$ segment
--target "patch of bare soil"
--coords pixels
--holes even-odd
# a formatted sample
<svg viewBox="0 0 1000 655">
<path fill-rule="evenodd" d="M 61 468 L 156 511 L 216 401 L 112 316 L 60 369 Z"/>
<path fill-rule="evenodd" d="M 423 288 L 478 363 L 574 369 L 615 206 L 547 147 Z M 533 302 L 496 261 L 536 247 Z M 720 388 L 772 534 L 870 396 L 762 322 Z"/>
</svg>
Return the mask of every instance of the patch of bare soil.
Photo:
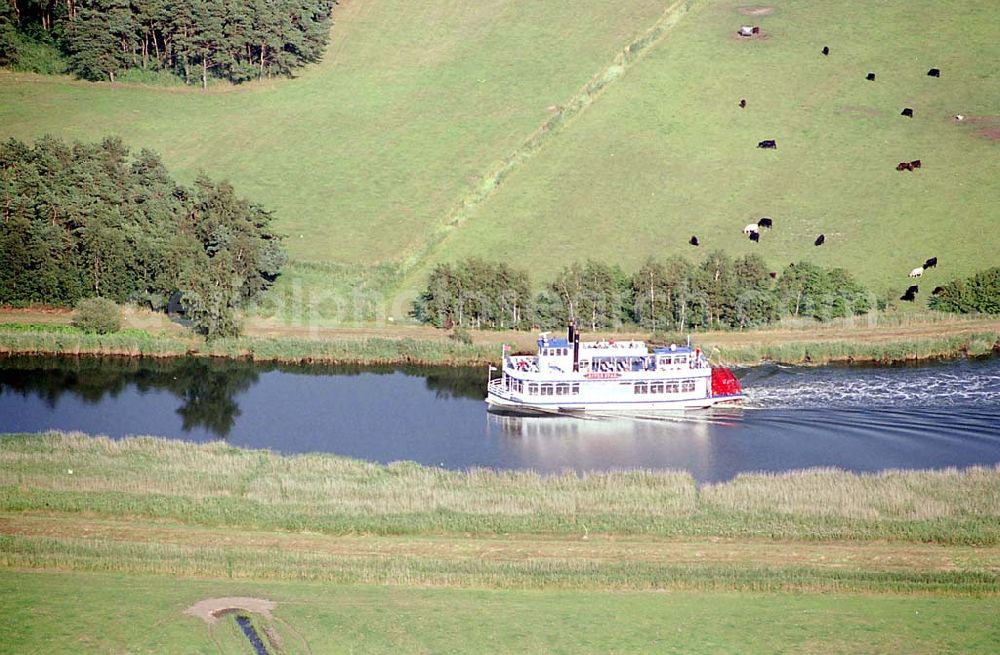
<svg viewBox="0 0 1000 655">
<path fill-rule="evenodd" d="M 210 625 L 215 623 L 221 616 L 237 611 L 246 611 L 260 614 L 271 619 L 270 611 L 276 607 L 276 602 L 263 599 L 247 597 L 224 597 L 202 600 L 189 608 L 183 613 L 202 619 Z"/>
<path fill-rule="evenodd" d="M 774 7 L 759 6 L 761 7 L 738 7 L 737 10 L 740 14 L 748 16 L 763 16 L 772 14 L 775 11 Z"/>
<path fill-rule="evenodd" d="M 994 127 L 990 128 L 986 128 L 980 131 L 979 133 L 982 137 L 992 141 L 1000 141 L 1000 127 Z"/>
<path fill-rule="evenodd" d="M 738 41 L 748 42 L 764 40 L 768 40 L 771 36 L 762 30 L 751 36 L 741 36 L 738 31 L 734 30 L 730 35 L 730 39 Z"/>
</svg>

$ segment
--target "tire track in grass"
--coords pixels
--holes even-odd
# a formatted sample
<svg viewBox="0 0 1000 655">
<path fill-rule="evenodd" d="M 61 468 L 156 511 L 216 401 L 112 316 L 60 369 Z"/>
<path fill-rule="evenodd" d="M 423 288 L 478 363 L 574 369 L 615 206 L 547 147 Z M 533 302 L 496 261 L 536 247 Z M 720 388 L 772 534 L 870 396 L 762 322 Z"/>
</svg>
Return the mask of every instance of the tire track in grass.
<svg viewBox="0 0 1000 655">
<path fill-rule="evenodd" d="M 448 236 L 467 222 L 475 209 L 488 200 L 501 186 L 503 181 L 509 174 L 539 151 L 553 134 L 585 110 L 631 67 L 663 40 L 688 12 L 698 0 L 678 0 L 666 8 L 654 24 L 618 52 L 607 66 L 600 70 L 544 123 L 528 136 L 519 147 L 481 176 L 482 183 L 462 198 L 445 217 L 441 224 L 430 234 L 422 248 L 403 259 L 397 290 L 407 288 L 413 282 L 409 278 Z"/>
</svg>

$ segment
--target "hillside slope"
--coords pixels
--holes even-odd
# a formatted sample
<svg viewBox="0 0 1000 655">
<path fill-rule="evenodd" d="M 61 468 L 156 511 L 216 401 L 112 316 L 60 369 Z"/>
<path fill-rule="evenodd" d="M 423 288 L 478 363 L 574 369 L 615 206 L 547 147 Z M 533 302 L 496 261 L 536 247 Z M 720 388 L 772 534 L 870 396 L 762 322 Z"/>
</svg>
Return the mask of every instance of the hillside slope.
<svg viewBox="0 0 1000 655">
<path fill-rule="evenodd" d="M 698 2 L 678 26 L 585 111 L 550 136 L 541 151 L 508 175 L 500 188 L 441 243 L 407 282 L 417 287 L 432 264 L 468 256 L 499 257 L 531 270 L 537 284 L 545 281 L 569 261 L 595 258 L 635 269 L 650 255 L 682 254 L 696 260 L 708 250 L 720 247 L 731 253 L 759 252 L 775 271 L 799 259 L 847 268 L 878 291 L 906 289 L 908 272 L 933 255 L 941 262 L 920 281 L 926 288 L 1000 262 L 1000 174 L 996 128 L 1000 127 L 998 49 L 990 28 L 992 8 L 972 0 L 949 3 L 947 13 L 938 2 L 923 0 L 869 4 L 864 13 L 845 11 L 846 4 L 821 1 L 782 2 L 752 11 L 731 2 Z M 773 216 L 775 227 L 754 244 L 742 236 L 742 226 L 763 216 Z M 760 25 L 762 35 L 744 40 L 734 34 L 741 24 Z M 897 162 L 922 159 L 922 169 L 896 172 Z M 762 139 L 776 139 L 778 150 L 760 150 L 755 145 Z M 703 244 L 697 250 L 686 243 L 693 233 Z M 942 70 L 940 79 L 925 75 L 931 66 Z M 823 232 L 827 242 L 817 249 L 812 241 Z M 904 106 L 914 108 L 913 119 L 899 115 Z"/>
<path fill-rule="evenodd" d="M 628 0 L 624 6 L 591 0 L 572 3 L 522 3 L 506 0 L 459 3 L 443 1 L 349 0 L 336 7 L 330 49 L 321 63 L 305 70 L 297 79 L 230 87 L 221 85 L 209 90 L 122 87 L 0 72 L 0 138 L 32 139 L 45 133 L 93 141 L 114 132 L 135 148 L 150 147 L 160 152 L 172 173 L 188 182 L 202 169 L 215 178 L 228 178 L 241 194 L 277 212 L 277 228 L 289 235 L 288 247 L 294 260 L 364 264 L 393 261 L 422 241 L 466 190 L 477 183 L 477 175 L 516 146 L 552 111 L 547 109 L 569 95 L 621 47 L 662 13 L 663 0 Z"/>
</svg>

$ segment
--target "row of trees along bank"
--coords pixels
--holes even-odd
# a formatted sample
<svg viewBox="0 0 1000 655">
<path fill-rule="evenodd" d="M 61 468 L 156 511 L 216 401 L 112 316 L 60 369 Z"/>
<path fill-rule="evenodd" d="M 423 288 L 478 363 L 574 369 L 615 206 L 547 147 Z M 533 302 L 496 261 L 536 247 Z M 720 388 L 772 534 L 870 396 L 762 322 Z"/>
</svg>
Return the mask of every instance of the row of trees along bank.
<svg viewBox="0 0 1000 655">
<path fill-rule="evenodd" d="M 209 78 L 222 78 L 236 83 L 273 75 L 288 75 L 297 67 L 319 60 L 329 39 L 332 0 L 9 0 L 0 4 L 0 61 L 17 61 L 17 50 L 24 37 L 56 46 L 67 56 L 69 69 L 84 79 L 114 81 L 120 73 L 133 69 L 172 71 L 189 83 L 196 79 L 207 86 Z"/>
<path fill-rule="evenodd" d="M 785 315 L 811 317 L 822 320 L 867 313 L 877 305 L 872 293 L 856 282 L 846 270 L 825 268 L 805 262 L 790 265 L 779 274 L 770 272 L 759 255 L 748 255 L 734 259 L 718 250 L 696 265 L 679 256 L 660 261 L 651 259 L 631 275 L 618 268 L 594 260 L 566 266 L 539 294 L 532 296 L 528 275 L 503 263 L 489 262 L 473 258 L 454 264 L 440 264 L 432 271 L 427 287 L 414 304 L 413 314 L 419 321 L 440 327 L 503 328 L 560 327 L 572 319 L 592 330 L 616 328 L 630 322 L 651 330 L 674 330 L 753 327 L 768 324 Z"/>
<path fill-rule="evenodd" d="M 35 303 L 70 306 L 83 297 L 101 296 L 120 302 L 142 302 L 161 309 L 178 292 L 191 321 L 210 337 L 236 334 L 235 307 L 256 300 L 277 276 L 286 258 L 279 239 L 270 229 L 270 213 L 236 196 L 232 187 L 200 175 L 191 189 L 173 181 L 156 153 L 145 149 L 133 157 L 118 138 L 107 138 L 99 144 L 68 143 L 46 136 L 32 146 L 11 138 L 0 146 L 0 304 L 23 305 Z"/>
</svg>

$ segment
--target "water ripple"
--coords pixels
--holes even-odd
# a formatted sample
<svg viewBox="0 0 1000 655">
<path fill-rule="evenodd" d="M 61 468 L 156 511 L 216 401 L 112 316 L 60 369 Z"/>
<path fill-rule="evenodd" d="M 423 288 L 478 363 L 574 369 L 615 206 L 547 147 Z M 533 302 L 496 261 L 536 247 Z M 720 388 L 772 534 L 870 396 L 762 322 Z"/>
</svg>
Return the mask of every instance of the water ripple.
<svg viewBox="0 0 1000 655">
<path fill-rule="evenodd" d="M 768 366 L 746 372 L 743 379 L 748 408 L 828 408 L 904 408 L 908 410 L 942 408 L 1000 407 L 1000 358 L 991 360 L 963 362 L 959 364 L 888 368 L 854 367 L 835 367 L 813 368 Z"/>
</svg>

